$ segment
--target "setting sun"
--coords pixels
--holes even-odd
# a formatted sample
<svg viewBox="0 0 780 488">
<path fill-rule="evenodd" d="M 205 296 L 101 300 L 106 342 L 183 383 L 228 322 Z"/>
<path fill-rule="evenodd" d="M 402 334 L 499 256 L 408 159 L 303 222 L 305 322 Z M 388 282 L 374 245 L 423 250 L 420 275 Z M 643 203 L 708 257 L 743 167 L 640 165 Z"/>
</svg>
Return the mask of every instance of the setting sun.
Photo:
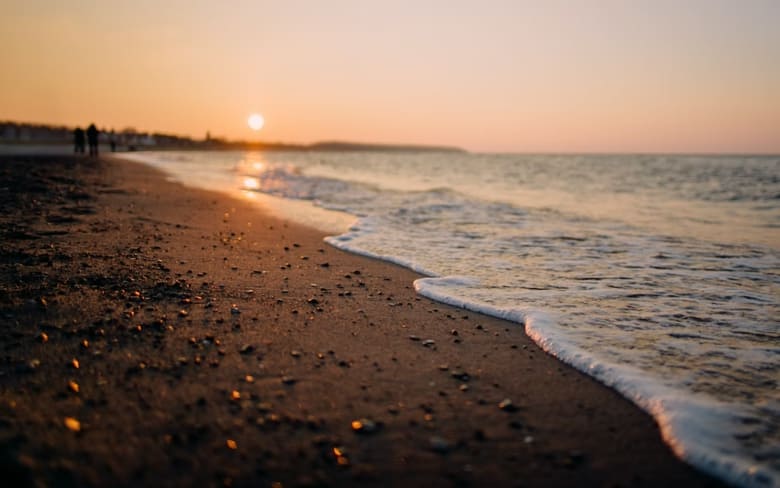
<svg viewBox="0 0 780 488">
<path fill-rule="evenodd" d="M 255 131 L 259 131 L 264 125 L 264 119 L 262 115 L 255 113 L 249 116 L 247 123 L 250 129 Z"/>
</svg>

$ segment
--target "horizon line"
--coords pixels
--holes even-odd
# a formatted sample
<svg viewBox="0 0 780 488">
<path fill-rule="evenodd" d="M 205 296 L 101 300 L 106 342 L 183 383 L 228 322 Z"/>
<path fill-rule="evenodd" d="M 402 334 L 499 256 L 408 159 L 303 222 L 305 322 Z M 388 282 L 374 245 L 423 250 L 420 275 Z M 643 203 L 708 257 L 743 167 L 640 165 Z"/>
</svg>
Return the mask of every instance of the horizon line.
<svg viewBox="0 0 780 488">
<path fill-rule="evenodd" d="M 438 143 L 380 142 L 371 142 L 337 139 L 324 139 L 311 142 L 255 141 L 243 139 L 231 139 L 217 135 L 212 136 L 208 139 L 195 138 L 190 135 L 184 135 L 156 130 L 141 130 L 128 126 L 115 133 L 121 133 L 125 130 L 131 128 L 139 134 L 145 134 L 170 136 L 189 140 L 193 142 L 208 142 L 209 140 L 228 144 L 254 146 L 287 146 L 291 149 L 317 150 L 313 146 L 329 144 L 342 144 L 348 146 L 374 146 L 380 151 L 382 147 L 393 148 L 408 148 L 412 151 L 416 148 L 422 149 L 461 152 L 473 154 L 540 156 L 572 156 L 576 155 L 599 156 L 615 156 L 619 155 L 642 156 L 709 156 L 726 157 L 731 156 L 780 157 L 780 149 L 772 152 L 756 151 L 706 151 L 694 150 L 690 151 L 636 150 L 629 151 L 601 150 L 587 150 L 583 151 L 546 149 L 542 150 L 473 150 L 452 144 Z M 47 122 L 24 122 L 6 119 L 0 120 L 0 124 L 8 124 L 38 126 L 53 128 L 75 129 L 79 125 L 58 124 Z M 29 145 L 36 145 L 33 141 L 20 141 L 12 144 Z M 168 147 L 160 150 L 175 149 L 188 150 L 185 148 L 172 148 Z M 2 145 L 9 142 L 1 141 Z M 204 150 L 202 147 L 194 150 Z M 218 148 L 212 148 L 216 150 L 225 150 Z"/>
</svg>

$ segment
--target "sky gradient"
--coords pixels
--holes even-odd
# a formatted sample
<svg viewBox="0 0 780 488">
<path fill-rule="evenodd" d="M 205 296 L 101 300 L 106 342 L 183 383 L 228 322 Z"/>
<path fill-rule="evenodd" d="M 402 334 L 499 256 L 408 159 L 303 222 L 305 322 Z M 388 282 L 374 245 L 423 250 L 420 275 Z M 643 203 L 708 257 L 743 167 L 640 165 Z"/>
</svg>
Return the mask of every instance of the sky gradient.
<svg viewBox="0 0 780 488">
<path fill-rule="evenodd" d="M 780 153 L 780 0 L 668 0 L 429 1 L 151 1 L 5 0 L 0 25 L 0 120 L 82 125 L 94 121 L 100 126 L 119 130 L 126 127 L 201 137 L 207 132 L 226 138 L 305 143 L 325 140 L 456 145 L 474 151 L 529 152 L 723 152 Z M 254 134 L 245 122 L 251 112 L 264 114 L 264 130 Z"/>
</svg>

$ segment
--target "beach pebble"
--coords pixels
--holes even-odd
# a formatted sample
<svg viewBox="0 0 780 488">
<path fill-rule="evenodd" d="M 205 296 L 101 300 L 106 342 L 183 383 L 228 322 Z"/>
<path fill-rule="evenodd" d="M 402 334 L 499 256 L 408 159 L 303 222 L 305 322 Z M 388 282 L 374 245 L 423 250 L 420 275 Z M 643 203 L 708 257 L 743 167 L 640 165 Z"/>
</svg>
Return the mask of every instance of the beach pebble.
<svg viewBox="0 0 780 488">
<path fill-rule="evenodd" d="M 517 410 L 517 408 L 510 399 L 506 398 L 505 399 L 501 401 L 498 405 L 499 408 L 504 411 L 509 412 L 513 412 Z"/>
<path fill-rule="evenodd" d="M 65 427 L 71 431 L 76 432 L 80 432 L 81 428 L 81 424 L 77 419 L 70 417 L 65 417 L 64 422 Z"/>
<path fill-rule="evenodd" d="M 345 447 L 341 446 L 335 446 L 332 451 L 336 459 L 337 465 L 344 467 L 348 467 L 350 464 L 349 459 L 347 456 L 347 451 Z"/>
<path fill-rule="evenodd" d="M 432 436 L 429 440 L 429 445 L 430 449 L 436 452 L 441 454 L 445 454 L 449 452 L 452 448 L 451 444 L 445 439 L 441 437 L 437 436 Z"/>
<path fill-rule="evenodd" d="M 256 406 L 257 410 L 261 412 L 269 412 L 273 409 L 273 405 L 271 403 L 267 402 L 260 402 L 256 404 Z"/>
<path fill-rule="evenodd" d="M 365 418 L 354 420 L 351 423 L 351 427 L 354 432 L 364 434 L 369 434 L 375 432 L 378 428 L 377 423 L 369 419 Z"/>
<path fill-rule="evenodd" d="M 450 373 L 452 377 L 460 380 L 466 382 L 470 380 L 470 378 L 469 374 L 463 371 L 459 370 L 454 370 Z"/>
</svg>

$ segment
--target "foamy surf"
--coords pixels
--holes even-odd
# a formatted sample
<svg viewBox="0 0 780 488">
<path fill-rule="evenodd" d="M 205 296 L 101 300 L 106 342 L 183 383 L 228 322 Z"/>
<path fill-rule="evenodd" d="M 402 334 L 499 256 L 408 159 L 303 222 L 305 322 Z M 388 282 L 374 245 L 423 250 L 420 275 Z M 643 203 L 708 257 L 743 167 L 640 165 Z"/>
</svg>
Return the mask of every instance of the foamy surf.
<svg viewBox="0 0 780 488">
<path fill-rule="evenodd" d="M 664 439 L 682 460 L 738 486 L 774 486 L 780 478 L 780 389 L 780 333 L 780 197 L 780 159 L 743 157 L 613 156 L 547 156 L 349 153 L 202 153 L 143 155 L 187 183 L 203 187 L 233 178 L 233 188 L 305 201 L 359 218 L 352 228 L 326 240 L 338 248 L 406 266 L 426 276 L 414 284 L 428 298 L 517 322 L 543 349 L 621 393 L 656 418 Z"/>
</svg>

